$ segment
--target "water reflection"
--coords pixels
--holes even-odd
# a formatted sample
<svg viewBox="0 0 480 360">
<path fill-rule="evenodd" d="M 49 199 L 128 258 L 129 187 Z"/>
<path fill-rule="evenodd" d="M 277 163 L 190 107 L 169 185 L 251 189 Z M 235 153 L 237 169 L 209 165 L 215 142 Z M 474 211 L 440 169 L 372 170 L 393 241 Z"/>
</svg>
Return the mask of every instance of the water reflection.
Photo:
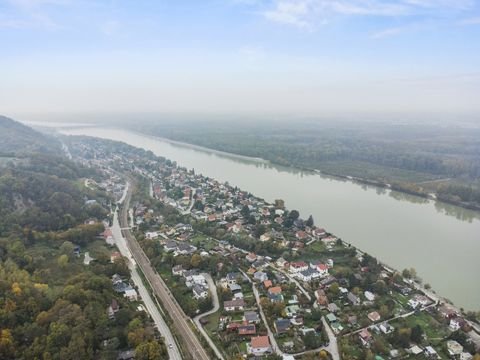
<svg viewBox="0 0 480 360">
<path fill-rule="evenodd" d="M 463 208 L 450 204 L 438 201 L 435 201 L 435 209 L 440 213 L 450 216 L 452 216 L 459 220 L 464 221 L 471 223 L 475 220 L 480 220 L 480 213 L 472 210 Z"/>
</svg>

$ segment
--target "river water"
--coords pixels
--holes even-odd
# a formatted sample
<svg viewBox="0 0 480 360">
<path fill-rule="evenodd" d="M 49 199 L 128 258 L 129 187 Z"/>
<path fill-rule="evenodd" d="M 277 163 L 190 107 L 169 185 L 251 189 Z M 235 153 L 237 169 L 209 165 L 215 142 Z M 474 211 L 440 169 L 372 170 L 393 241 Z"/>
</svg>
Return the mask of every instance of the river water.
<svg viewBox="0 0 480 360">
<path fill-rule="evenodd" d="M 89 127 L 62 129 L 63 134 L 95 136 L 120 141 L 148 150 L 175 161 L 180 165 L 221 181 L 226 181 L 271 202 L 277 199 L 284 199 L 288 208 L 299 210 L 302 217 L 306 218 L 312 213 L 316 225 L 322 227 L 376 257 L 383 262 L 399 270 L 414 267 L 425 283 L 429 283 L 436 292 L 468 310 L 480 310 L 480 213 L 455 206 L 385 189 L 287 167 L 273 165 L 261 160 L 250 159 L 176 143 L 124 130 Z"/>
</svg>

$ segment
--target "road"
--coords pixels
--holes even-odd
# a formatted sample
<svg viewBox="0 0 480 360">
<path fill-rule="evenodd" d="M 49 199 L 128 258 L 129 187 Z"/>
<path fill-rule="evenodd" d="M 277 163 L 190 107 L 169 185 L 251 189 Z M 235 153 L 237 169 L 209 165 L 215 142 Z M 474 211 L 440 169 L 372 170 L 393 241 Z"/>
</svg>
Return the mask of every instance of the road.
<svg viewBox="0 0 480 360">
<path fill-rule="evenodd" d="M 300 283 L 287 272 L 282 270 L 270 263 L 269 262 L 269 266 L 273 268 L 275 270 L 285 275 L 291 282 L 295 283 L 298 289 L 304 294 L 306 298 L 310 301 L 312 300 L 311 296 L 303 287 Z"/>
<path fill-rule="evenodd" d="M 204 317 L 212 314 L 218 311 L 220 307 L 216 286 L 210 274 L 206 273 L 201 273 L 207 280 L 207 281 L 212 299 L 213 305 L 213 309 L 201 314 L 200 314 L 193 319 L 197 327 L 210 346 L 215 352 L 218 358 L 224 360 L 223 356 L 215 344 L 204 329 L 201 323 L 200 324 L 200 319 Z"/>
<path fill-rule="evenodd" d="M 122 231 L 128 246 L 138 266 L 142 271 L 157 297 L 160 299 L 163 307 L 173 321 L 173 326 L 179 336 L 183 341 L 184 349 L 190 354 L 192 359 L 198 359 L 209 360 L 210 357 L 205 350 L 191 327 L 193 323 L 189 317 L 185 314 L 156 270 L 151 266 L 150 261 L 130 231 L 127 229 Z M 128 213 L 129 205 L 134 185 L 130 182 L 122 209 L 120 215 L 120 225 L 124 228 L 128 228 Z"/>
<path fill-rule="evenodd" d="M 120 252 L 128 261 L 128 265 L 131 272 L 131 278 L 138 289 L 139 294 L 143 301 L 148 312 L 151 316 L 161 335 L 164 337 L 170 359 L 175 360 L 182 360 L 181 354 L 175 341 L 174 337 L 151 296 L 149 292 L 146 288 L 140 275 L 136 267 L 135 261 L 127 245 L 125 238 L 123 237 L 118 219 L 118 211 L 115 210 L 112 229 L 111 228 L 115 243 Z"/>
<path fill-rule="evenodd" d="M 252 287 L 257 304 L 259 309 L 260 315 L 266 327 L 269 339 L 273 350 L 277 355 L 282 356 L 284 355 L 277 343 L 274 335 L 270 328 L 260 302 L 260 297 L 258 291 L 256 287 L 256 284 L 252 283 Z"/>
<path fill-rule="evenodd" d="M 195 203 L 195 201 L 194 197 L 196 193 L 196 189 L 194 188 L 193 187 L 190 202 L 190 204 L 188 208 L 186 210 L 182 211 L 180 209 L 180 211 L 182 215 L 186 215 L 190 214 L 193 207 Z"/>
</svg>

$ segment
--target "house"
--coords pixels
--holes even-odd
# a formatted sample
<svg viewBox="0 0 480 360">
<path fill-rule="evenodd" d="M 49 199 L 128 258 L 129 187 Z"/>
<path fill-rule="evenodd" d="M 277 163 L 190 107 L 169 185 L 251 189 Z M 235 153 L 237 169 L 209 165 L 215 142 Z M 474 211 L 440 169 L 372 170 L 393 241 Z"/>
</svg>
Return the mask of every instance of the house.
<svg viewBox="0 0 480 360">
<path fill-rule="evenodd" d="M 260 241 L 262 242 L 266 242 L 270 240 L 271 238 L 270 234 L 266 233 L 260 236 Z"/>
<path fill-rule="evenodd" d="M 327 309 L 332 313 L 335 313 L 339 311 L 340 310 L 338 306 L 334 303 L 330 303 L 327 305 Z"/>
<path fill-rule="evenodd" d="M 246 336 L 255 335 L 256 333 L 256 325 L 252 324 L 250 325 L 244 325 L 239 327 L 238 330 L 238 334 L 241 336 Z"/>
<path fill-rule="evenodd" d="M 407 304 L 409 304 L 407 305 L 413 309 L 415 309 L 420 305 L 419 302 L 414 299 L 409 299 Z"/>
<path fill-rule="evenodd" d="M 159 233 L 155 231 L 156 232 L 147 232 L 145 233 L 145 237 L 148 239 L 154 239 L 158 238 L 159 234 Z"/>
<path fill-rule="evenodd" d="M 451 319 L 450 318 L 449 327 L 452 331 L 456 331 L 462 328 L 466 325 L 467 325 L 466 321 L 462 318 L 460 317 L 456 317 Z"/>
<path fill-rule="evenodd" d="M 390 323 L 385 322 L 381 324 L 380 324 L 379 328 L 381 332 L 385 334 L 389 334 L 393 332 L 394 331 L 394 327 L 389 324 Z"/>
<path fill-rule="evenodd" d="M 208 297 L 208 289 L 205 287 L 201 285 L 197 284 L 195 284 L 192 289 L 194 298 L 198 300 L 199 299 L 204 299 Z"/>
<path fill-rule="evenodd" d="M 231 292 L 234 293 L 241 292 L 242 288 L 241 286 L 237 284 L 232 284 L 234 285 L 228 285 L 228 288 L 229 286 Z"/>
<path fill-rule="evenodd" d="M 306 239 L 308 236 L 306 232 L 304 231 L 297 231 L 295 235 L 297 239 L 302 240 Z"/>
<path fill-rule="evenodd" d="M 452 356 L 460 355 L 463 351 L 463 346 L 458 343 L 457 341 L 453 340 L 448 340 L 447 343 L 447 347 L 448 353 Z"/>
<path fill-rule="evenodd" d="M 172 240 L 168 241 L 167 241 L 164 246 L 164 250 L 167 252 L 172 252 L 176 250 L 177 249 L 177 245 L 175 241 L 170 241 Z"/>
<path fill-rule="evenodd" d="M 124 293 L 124 297 L 128 298 L 131 301 L 137 301 L 138 297 L 138 295 L 135 289 L 131 288 L 129 289 L 127 289 Z"/>
<path fill-rule="evenodd" d="M 309 268 L 307 268 L 307 269 L 300 272 L 295 273 L 295 276 L 302 281 L 307 282 L 320 278 L 322 275 L 316 270 Z"/>
<path fill-rule="evenodd" d="M 329 267 L 325 264 L 322 263 L 317 265 L 316 269 L 320 274 L 321 277 L 324 277 L 328 275 Z"/>
<path fill-rule="evenodd" d="M 282 257 L 278 259 L 277 258 L 276 265 L 277 267 L 284 268 L 288 265 L 288 261 L 287 261 Z"/>
<path fill-rule="evenodd" d="M 260 318 L 258 313 L 254 311 L 246 311 L 244 314 L 243 321 L 248 323 L 249 324 L 259 324 L 260 322 Z"/>
<path fill-rule="evenodd" d="M 279 286 L 274 286 L 276 287 L 272 287 L 268 289 L 268 293 L 270 294 L 274 294 L 277 295 L 282 293 L 282 288 Z"/>
<path fill-rule="evenodd" d="M 414 345 L 407 350 L 407 351 L 414 355 L 419 355 L 419 354 L 423 353 L 423 349 L 421 348 L 417 345 Z"/>
<path fill-rule="evenodd" d="M 135 350 L 126 350 L 128 351 L 123 351 L 119 352 L 118 357 L 117 355 L 117 360 L 133 360 L 135 357 Z"/>
<path fill-rule="evenodd" d="M 188 255 L 193 253 L 197 250 L 195 246 L 190 245 L 186 243 L 181 243 L 177 245 L 177 248 L 176 253 L 182 255 Z"/>
<path fill-rule="evenodd" d="M 205 286 L 206 286 L 207 282 L 206 281 L 206 277 L 205 279 L 204 275 L 192 275 L 190 281 L 194 284 Z"/>
<path fill-rule="evenodd" d="M 368 317 L 370 321 L 375 322 L 379 321 L 381 318 L 380 314 L 376 311 L 370 313 L 366 316 Z"/>
<path fill-rule="evenodd" d="M 360 301 L 359 297 L 358 297 L 354 294 L 351 292 L 349 292 L 347 296 L 348 300 L 355 306 L 360 305 L 361 302 Z"/>
<path fill-rule="evenodd" d="M 256 271 L 253 276 L 255 281 L 263 282 L 267 280 L 268 280 L 268 275 L 264 272 L 260 271 Z"/>
<path fill-rule="evenodd" d="M 250 253 L 246 255 L 246 260 L 251 263 L 255 262 L 257 260 L 257 256 L 253 253 Z"/>
<path fill-rule="evenodd" d="M 235 285 L 237 284 L 238 276 L 239 278 L 238 273 L 231 272 L 226 275 L 226 278 L 228 285 Z"/>
<path fill-rule="evenodd" d="M 312 232 L 313 235 L 318 238 L 326 235 L 326 230 L 322 228 L 315 228 Z"/>
<path fill-rule="evenodd" d="M 273 285 L 271 280 L 267 280 L 263 282 L 263 285 L 265 289 L 267 289 L 271 287 L 273 286 L 271 285 Z"/>
<path fill-rule="evenodd" d="M 437 358 L 438 355 L 436 351 L 433 347 L 429 346 L 427 346 L 424 351 L 426 356 L 432 358 Z"/>
<path fill-rule="evenodd" d="M 290 263 L 289 270 L 290 273 L 298 273 L 306 270 L 309 268 L 308 264 L 302 261 L 298 262 L 294 262 Z"/>
<path fill-rule="evenodd" d="M 172 274 L 176 276 L 182 276 L 185 271 L 186 270 L 184 270 L 182 265 L 177 265 L 172 268 Z"/>
<path fill-rule="evenodd" d="M 365 290 L 364 295 L 368 302 L 369 301 L 373 301 L 375 300 L 375 296 L 372 292 L 368 291 L 366 291 Z"/>
<path fill-rule="evenodd" d="M 266 261 L 263 259 L 258 259 L 251 265 L 257 269 L 263 268 L 267 266 L 268 265 Z"/>
<path fill-rule="evenodd" d="M 285 313 L 288 318 L 290 318 L 295 317 L 300 310 L 300 307 L 297 305 L 290 305 L 285 308 Z"/>
<path fill-rule="evenodd" d="M 244 309 L 245 303 L 243 299 L 234 299 L 236 300 L 226 301 L 224 303 L 224 307 L 225 311 L 239 311 Z"/>
<path fill-rule="evenodd" d="M 372 340 L 372 336 L 368 329 L 364 328 L 363 330 L 359 332 L 359 338 L 362 343 L 363 346 L 368 347 L 369 347 L 370 343 Z"/>
<path fill-rule="evenodd" d="M 284 300 L 284 298 L 282 294 L 268 293 L 268 298 L 269 298 L 271 302 L 278 303 L 282 303 Z"/>
<path fill-rule="evenodd" d="M 286 332 L 290 329 L 291 325 L 291 323 L 289 319 L 276 319 L 274 323 L 275 331 L 276 329 L 277 334 L 281 334 Z"/>
<path fill-rule="evenodd" d="M 122 258 L 122 254 L 121 256 L 120 252 L 116 251 L 112 253 L 110 259 L 111 263 L 114 263 L 115 261 L 116 260 Z"/>
<path fill-rule="evenodd" d="M 326 319 L 330 322 L 328 323 L 333 323 L 337 321 L 337 320 L 336 316 L 332 313 L 329 313 L 326 315 Z"/>
<path fill-rule="evenodd" d="M 107 308 L 107 314 L 109 318 L 110 319 L 114 319 L 115 315 L 119 310 L 119 306 L 117 301 L 115 300 L 117 299 L 112 299 L 111 305 Z"/>
<path fill-rule="evenodd" d="M 251 338 L 251 342 L 247 345 L 247 352 L 252 355 L 257 356 L 262 356 L 272 351 L 269 340 L 268 336 L 257 336 Z"/>
</svg>

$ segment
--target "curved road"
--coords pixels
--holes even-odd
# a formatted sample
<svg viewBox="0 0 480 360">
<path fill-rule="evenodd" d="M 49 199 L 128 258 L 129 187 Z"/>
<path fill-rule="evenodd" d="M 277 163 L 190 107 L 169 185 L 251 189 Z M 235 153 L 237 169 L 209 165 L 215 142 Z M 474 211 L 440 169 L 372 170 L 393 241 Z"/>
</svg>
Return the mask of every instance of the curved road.
<svg viewBox="0 0 480 360">
<path fill-rule="evenodd" d="M 193 319 L 196 325 L 199 330 L 216 354 L 219 359 L 224 360 L 223 356 L 205 330 L 199 320 L 204 317 L 212 314 L 218 311 L 220 307 L 219 302 L 216 286 L 210 274 L 206 273 L 201 273 L 207 280 L 208 285 L 210 293 L 212 297 L 213 305 L 213 309 L 198 315 Z"/>
</svg>

